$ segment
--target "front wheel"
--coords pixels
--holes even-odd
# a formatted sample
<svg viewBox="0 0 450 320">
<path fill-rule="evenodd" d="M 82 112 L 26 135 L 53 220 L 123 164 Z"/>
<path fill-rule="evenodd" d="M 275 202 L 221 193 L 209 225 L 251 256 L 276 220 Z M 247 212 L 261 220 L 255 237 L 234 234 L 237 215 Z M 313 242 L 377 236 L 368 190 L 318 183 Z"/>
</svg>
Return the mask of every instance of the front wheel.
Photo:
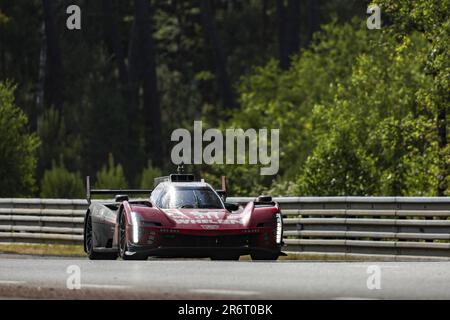
<svg viewBox="0 0 450 320">
<path fill-rule="evenodd" d="M 95 252 L 94 250 L 93 239 L 93 235 L 92 220 L 91 215 L 92 214 L 88 213 L 86 219 L 84 234 L 84 245 L 89 259 L 92 260 L 116 260 L 117 258 L 117 253 L 109 253 L 111 252 L 103 253 Z"/>
<path fill-rule="evenodd" d="M 127 255 L 126 253 L 128 250 L 127 232 L 126 227 L 126 222 L 125 213 L 120 214 L 119 227 L 119 255 L 122 260 L 147 260 L 148 256 L 137 253 L 132 254 L 134 255 Z"/>
</svg>

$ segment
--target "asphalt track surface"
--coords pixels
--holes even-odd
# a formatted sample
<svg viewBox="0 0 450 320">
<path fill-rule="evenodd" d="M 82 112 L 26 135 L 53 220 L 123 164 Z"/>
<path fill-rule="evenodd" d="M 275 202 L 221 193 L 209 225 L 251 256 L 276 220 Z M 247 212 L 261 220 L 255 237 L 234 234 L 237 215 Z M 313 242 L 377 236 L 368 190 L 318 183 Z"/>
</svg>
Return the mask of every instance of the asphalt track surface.
<svg viewBox="0 0 450 320">
<path fill-rule="evenodd" d="M 450 262 L 317 262 L 295 261 L 263 262 L 242 261 L 232 262 L 201 260 L 165 260 L 157 259 L 145 261 L 91 261 L 82 258 L 70 259 L 66 258 L 36 257 L 0 254 L 0 299 L 28 298 L 61 299 L 450 299 Z M 81 288 L 69 290 L 67 286 L 68 279 L 78 267 L 80 271 Z M 380 289 L 369 289 L 366 283 L 375 270 L 380 270 Z"/>
</svg>

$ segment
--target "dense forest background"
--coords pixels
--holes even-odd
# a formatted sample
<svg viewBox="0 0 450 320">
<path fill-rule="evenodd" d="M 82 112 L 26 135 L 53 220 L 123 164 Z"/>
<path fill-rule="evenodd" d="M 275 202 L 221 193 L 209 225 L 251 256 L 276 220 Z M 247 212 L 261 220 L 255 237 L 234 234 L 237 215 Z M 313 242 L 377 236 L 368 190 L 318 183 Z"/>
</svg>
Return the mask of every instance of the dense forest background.
<svg viewBox="0 0 450 320">
<path fill-rule="evenodd" d="M 77 0 L 0 0 L 0 197 L 82 197 L 84 193 L 83 176 L 91 175 L 97 188 L 152 187 L 154 177 L 175 171 L 170 159 L 170 133 L 177 128 L 192 128 L 194 120 L 204 120 L 204 126 L 222 128 L 280 128 L 280 170 L 278 176 L 260 176 L 257 165 L 196 166 L 188 168 L 217 186 L 220 175 L 228 175 L 232 195 L 254 195 L 265 192 L 275 195 L 358 195 L 439 196 L 450 195 L 449 100 L 450 56 L 450 0 L 378 0 L 383 22 L 381 30 L 369 30 L 366 26 L 368 1 L 358 0 Z M 68 30 L 66 8 L 72 4 L 80 6 L 82 14 L 82 30 Z"/>
</svg>

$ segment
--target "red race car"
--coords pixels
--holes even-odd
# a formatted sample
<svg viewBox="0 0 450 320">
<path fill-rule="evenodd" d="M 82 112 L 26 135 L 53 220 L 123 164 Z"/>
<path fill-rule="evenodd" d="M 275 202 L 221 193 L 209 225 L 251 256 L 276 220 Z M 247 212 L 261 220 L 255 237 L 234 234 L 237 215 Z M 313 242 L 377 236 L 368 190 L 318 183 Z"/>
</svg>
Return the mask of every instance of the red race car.
<svg viewBox="0 0 450 320">
<path fill-rule="evenodd" d="M 195 181 L 194 176 L 190 174 L 172 174 L 172 175 L 155 179 L 155 190 L 90 190 L 89 177 L 87 181 L 87 198 L 90 205 L 85 216 L 84 231 L 84 249 L 90 259 L 115 259 L 119 256 L 124 260 L 146 260 L 149 256 L 164 257 L 175 257 L 210 258 L 214 260 L 238 260 L 241 255 L 251 255 L 253 260 L 276 260 L 282 254 L 281 250 L 283 243 L 283 221 L 279 206 L 268 196 L 261 196 L 243 208 L 236 204 L 224 202 L 226 190 L 215 191 L 209 184 L 203 181 Z M 114 202 L 91 201 L 92 194 L 116 194 Z M 149 200 L 128 200 L 130 194 L 151 194 Z"/>
</svg>

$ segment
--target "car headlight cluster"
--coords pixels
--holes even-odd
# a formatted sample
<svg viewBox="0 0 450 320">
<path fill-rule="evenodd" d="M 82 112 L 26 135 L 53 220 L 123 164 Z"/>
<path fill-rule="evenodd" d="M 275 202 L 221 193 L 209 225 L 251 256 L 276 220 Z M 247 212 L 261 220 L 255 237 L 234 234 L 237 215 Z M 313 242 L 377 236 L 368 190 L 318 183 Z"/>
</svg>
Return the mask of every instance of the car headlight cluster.
<svg viewBox="0 0 450 320">
<path fill-rule="evenodd" d="M 282 242 L 282 238 L 283 226 L 282 217 L 281 213 L 277 213 L 275 216 L 276 220 L 276 242 L 277 244 L 281 244 Z"/>
<path fill-rule="evenodd" d="M 151 231 L 150 233 L 149 231 L 149 235 L 147 241 L 148 244 L 154 244 L 155 240 L 156 233 L 155 231 Z"/>
<path fill-rule="evenodd" d="M 160 229 L 160 232 L 163 233 L 180 233 L 180 230 L 176 229 Z"/>
<path fill-rule="evenodd" d="M 139 215 L 135 212 L 132 211 L 131 213 L 132 231 L 132 240 L 134 243 L 138 243 L 139 241 L 139 222 L 138 224 L 139 219 Z"/>
<path fill-rule="evenodd" d="M 243 233 L 257 233 L 261 232 L 257 229 L 245 229 L 240 231 Z"/>
<path fill-rule="evenodd" d="M 130 217 L 131 215 L 132 233 L 132 239 L 133 243 L 138 243 L 141 235 L 144 233 L 143 228 L 148 227 L 154 227 L 159 225 L 159 223 L 157 222 L 145 220 L 142 217 L 139 213 L 132 211 Z M 155 232 L 151 232 L 151 234 L 154 233 Z"/>
</svg>

